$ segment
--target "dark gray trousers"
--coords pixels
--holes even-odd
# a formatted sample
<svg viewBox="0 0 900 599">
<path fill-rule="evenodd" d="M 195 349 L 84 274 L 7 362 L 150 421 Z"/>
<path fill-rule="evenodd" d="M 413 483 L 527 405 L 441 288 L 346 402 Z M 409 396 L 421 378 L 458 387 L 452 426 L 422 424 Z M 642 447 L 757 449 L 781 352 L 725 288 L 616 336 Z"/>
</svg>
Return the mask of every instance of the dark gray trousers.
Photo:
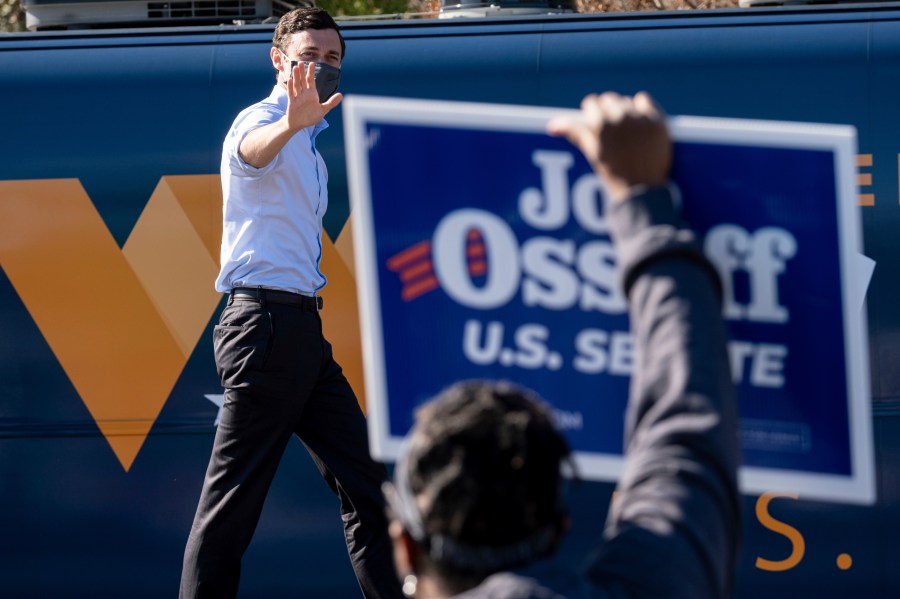
<svg viewBox="0 0 900 599">
<path fill-rule="evenodd" d="M 294 434 L 303 442 L 328 485 L 338 495 L 349 555 L 364 595 L 369 599 L 402 597 L 394 568 L 381 487 L 387 473 L 382 465 L 373 461 L 369 454 L 366 423 L 353 392 L 322 333 L 322 323 L 314 304 L 292 305 L 271 301 L 271 296 L 260 301 L 237 301 L 231 296 L 214 331 L 215 362 L 225 390 L 225 401 L 193 525 L 185 550 L 180 598 L 229 598 L 237 596 L 241 558 L 251 541 L 269 488 L 289 439 Z"/>
</svg>

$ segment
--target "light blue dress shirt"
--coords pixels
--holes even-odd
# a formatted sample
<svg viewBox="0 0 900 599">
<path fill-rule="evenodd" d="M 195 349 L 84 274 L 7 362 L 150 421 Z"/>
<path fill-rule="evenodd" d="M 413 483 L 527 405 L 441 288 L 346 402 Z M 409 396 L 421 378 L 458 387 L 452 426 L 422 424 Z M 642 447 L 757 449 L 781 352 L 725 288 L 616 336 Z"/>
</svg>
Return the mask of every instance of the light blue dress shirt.
<svg viewBox="0 0 900 599">
<path fill-rule="evenodd" d="M 223 144 L 221 175 L 224 199 L 220 273 L 215 283 L 216 291 L 227 292 L 236 287 L 261 287 L 312 295 L 326 285 L 326 279 L 319 269 L 322 252 L 322 219 L 328 206 L 326 165 L 315 147 L 315 137 L 329 125 L 324 119 L 294 135 L 272 162 L 262 168 L 256 168 L 243 161 L 238 152 L 242 140 L 253 129 L 275 122 L 284 116 L 287 106 L 287 92 L 277 84 L 268 98 L 247 108 L 237 116 Z"/>
</svg>

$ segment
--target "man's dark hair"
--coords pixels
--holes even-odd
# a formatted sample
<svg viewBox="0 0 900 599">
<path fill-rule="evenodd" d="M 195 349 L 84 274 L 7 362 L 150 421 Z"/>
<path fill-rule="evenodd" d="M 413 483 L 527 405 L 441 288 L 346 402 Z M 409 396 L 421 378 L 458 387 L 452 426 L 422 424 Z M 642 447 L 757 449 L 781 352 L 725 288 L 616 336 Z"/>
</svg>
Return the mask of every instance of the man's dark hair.
<svg viewBox="0 0 900 599">
<path fill-rule="evenodd" d="M 499 570 L 537 558 L 549 551 L 558 534 L 564 515 L 561 499 L 561 464 L 570 453 L 567 443 L 556 429 L 549 408 L 530 392 L 511 383 L 491 381 L 466 381 L 452 386 L 417 411 L 416 423 L 405 460 L 409 487 L 419 511 L 427 543 L 439 538 L 467 549 L 459 553 L 479 556 L 469 564 L 465 554 L 436 562 L 438 567 L 453 572 L 478 569 Z"/>
<path fill-rule="evenodd" d="M 343 59 L 346 49 L 343 37 L 337 24 L 328 12 L 321 8 L 315 7 L 299 7 L 283 15 L 276 26 L 273 38 L 273 46 L 286 53 L 286 46 L 287 38 L 291 35 L 309 29 L 334 29 L 338 34 L 341 46 L 341 58 Z"/>
</svg>

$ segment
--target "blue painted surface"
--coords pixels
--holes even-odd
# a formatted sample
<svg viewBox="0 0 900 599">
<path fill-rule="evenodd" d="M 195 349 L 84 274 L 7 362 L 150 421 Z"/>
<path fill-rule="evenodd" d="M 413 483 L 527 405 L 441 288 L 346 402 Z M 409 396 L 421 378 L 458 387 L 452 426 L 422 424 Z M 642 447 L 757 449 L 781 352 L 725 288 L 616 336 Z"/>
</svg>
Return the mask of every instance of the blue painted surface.
<svg viewBox="0 0 900 599">
<path fill-rule="evenodd" d="M 621 456 L 630 359 L 621 357 L 611 337 L 629 333 L 625 300 L 609 301 L 617 280 L 612 270 L 598 267 L 611 243 L 608 234 L 590 229 L 577 215 L 539 224 L 523 207 L 525 190 L 542 194 L 541 205 L 577 202 L 561 191 L 555 201 L 535 163 L 537 152 L 570 154 L 570 143 L 538 133 L 487 131 L 467 120 L 449 129 L 445 112 L 440 124 L 407 122 L 401 109 L 388 118 L 365 117 L 366 163 L 369 209 L 372 221 L 371 241 L 363 250 L 375 254 L 377 284 L 367 292 L 378 299 L 379 312 L 371 318 L 382 323 L 378 348 L 382 354 L 387 400 L 380 404 L 388 414 L 387 434 L 396 442 L 408 432 L 416 406 L 462 378 L 510 378 L 535 390 L 557 409 L 577 416 L 580 424 L 565 431 L 574 452 Z M 778 279 L 775 303 L 784 311 L 784 320 L 731 315 L 727 320 L 731 341 L 772 344 L 785 351 L 784 372 L 777 368 L 781 382 L 755 381 L 743 365 L 736 379 L 741 406 L 744 466 L 847 476 L 851 474 L 845 353 L 834 154 L 823 150 L 761 146 L 746 147 L 705 141 L 676 142 L 672 175 L 684 194 L 684 216 L 707 244 L 711 231 L 726 225 L 750 232 L 778 230 L 795 244 Z M 464 252 L 465 234 L 477 231 L 485 267 L 464 284 L 446 272 Z M 424 276 L 403 276 L 424 265 L 438 274 L 435 287 L 407 295 Z M 579 153 L 564 173 L 573 189 L 591 168 Z M 603 360 L 618 366 L 600 366 L 582 334 L 603 333 Z M 427 257 L 398 268 L 391 263 L 422 243 L 430 244 Z M 747 276 L 736 277 L 735 301 L 746 306 L 753 294 Z M 446 223 L 464 211 L 467 224 L 461 229 Z M 584 290 L 606 299 L 585 307 Z M 454 160 L 462 155 L 470 160 L 462 175 Z M 456 230 L 439 241 L 439 230 Z M 561 243 L 572 243 L 566 255 Z"/>
<path fill-rule="evenodd" d="M 364 94 L 574 107 L 585 93 L 608 89 L 626 93 L 649 89 L 670 113 L 854 124 L 859 130 L 859 153 L 873 155 L 872 184 L 860 191 L 874 194 L 874 205 L 862 208 L 866 253 L 878 262 L 867 299 L 879 500 L 873 507 L 850 507 L 782 498 L 773 499 L 769 512 L 804 536 L 806 549 L 797 566 L 780 573 L 756 568 L 756 559 L 784 560 L 793 549 L 787 537 L 764 527 L 755 515 L 756 496 L 745 498 L 745 542 L 736 597 L 894 597 L 900 595 L 900 540 L 900 277 L 900 176 L 900 7 L 892 5 L 487 20 L 349 24 L 342 90 Z M 0 273 L 0 577 L 0 595 L 11 597 L 174 597 L 183 549 L 212 441 L 216 408 L 201 397 L 219 390 L 212 360 L 209 325 L 129 473 L 123 471 L 4 273 Z M 217 173 L 221 139 L 237 111 L 268 93 L 275 79 L 267 58 L 272 26 L 0 36 L 0 111 L 6 116 L 0 148 L 0 180 L 79 177 L 118 244 L 124 243 L 161 175 Z M 286 454 L 243 569 L 242 596 L 358 597 L 342 540 L 336 503 L 298 443 Z M 610 485 L 584 484 L 570 495 L 574 527 L 562 548 L 564 559 L 578 559 L 598 539 L 609 501 Z M 334 114 L 331 129 L 318 140 L 330 171 L 332 200 L 325 228 L 336 238 L 348 215 L 341 118 Z M 843 572 L 834 562 L 841 552 L 852 555 L 853 567 Z M 60 289 L 60 302 L 69 294 L 92 290 Z"/>
</svg>

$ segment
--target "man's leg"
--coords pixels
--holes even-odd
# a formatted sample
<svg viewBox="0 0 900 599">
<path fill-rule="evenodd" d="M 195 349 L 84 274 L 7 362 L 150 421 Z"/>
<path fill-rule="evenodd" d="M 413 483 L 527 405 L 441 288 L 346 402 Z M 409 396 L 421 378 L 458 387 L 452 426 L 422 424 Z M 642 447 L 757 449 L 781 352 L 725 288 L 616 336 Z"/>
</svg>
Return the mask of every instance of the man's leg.
<svg viewBox="0 0 900 599">
<path fill-rule="evenodd" d="M 237 596 L 241 558 L 249 545 L 258 522 L 267 493 L 292 431 L 283 425 L 288 418 L 280 410 L 262 411 L 258 404 L 278 400 L 227 390 L 223 409 L 197 510 L 185 551 L 180 593 L 180 598 L 228 598 Z"/>
<path fill-rule="evenodd" d="M 323 340 L 325 347 L 325 356 L 319 382 L 307 401 L 296 432 L 306 446 L 326 481 L 339 497 L 345 536 L 352 564 L 364 594 L 369 599 L 384 599 L 402 597 L 393 562 L 392 546 L 387 531 L 387 521 L 381 485 L 387 477 L 385 468 L 370 457 L 366 422 L 356 398 L 339 365 L 333 360 L 330 344 Z"/>
<path fill-rule="evenodd" d="M 240 561 L 252 538 L 270 485 L 303 407 L 303 403 L 318 376 L 323 351 L 318 342 L 317 315 L 284 305 L 231 301 L 223 312 L 214 334 L 217 370 L 226 388 L 225 402 L 197 511 L 185 552 L 181 588 L 181 598 L 208 597 L 227 598 L 236 596 L 240 572 Z"/>
</svg>

